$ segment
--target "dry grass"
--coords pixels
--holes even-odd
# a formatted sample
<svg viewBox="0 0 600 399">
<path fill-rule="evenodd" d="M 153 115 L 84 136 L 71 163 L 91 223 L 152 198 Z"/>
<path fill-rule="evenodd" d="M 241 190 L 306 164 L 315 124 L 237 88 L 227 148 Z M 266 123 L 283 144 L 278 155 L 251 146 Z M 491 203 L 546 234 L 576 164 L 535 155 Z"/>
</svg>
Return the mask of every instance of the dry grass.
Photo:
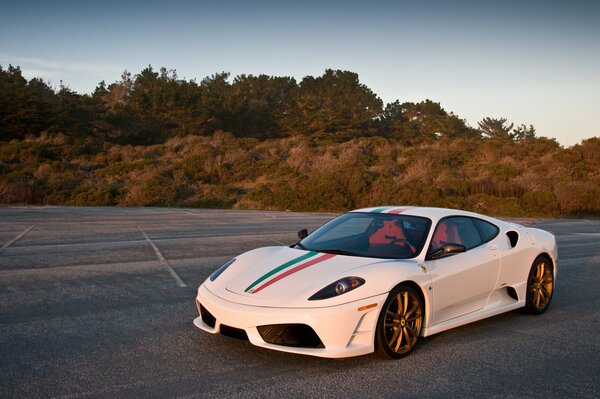
<svg viewBox="0 0 600 399">
<path fill-rule="evenodd" d="M 0 149 L 0 198 L 3 203 L 91 204 L 98 205 L 147 206 L 151 205 L 249 208 L 255 209 L 340 210 L 350 207 L 384 204 L 400 204 L 450 206 L 497 214 L 543 216 L 600 211 L 600 139 L 592 139 L 572 148 L 564 149 L 541 140 L 522 143 L 514 143 L 495 140 L 476 141 L 462 140 L 432 142 L 414 146 L 377 137 L 355 139 L 338 143 L 300 137 L 264 140 L 237 138 L 220 131 L 211 136 L 193 136 L 175 137 L 160 145 L 145 146 L 113 145 L 88 154 L 77 152 L 64 136 L 43 135 L 20 142 L 3 143 Z"/>
</svg>

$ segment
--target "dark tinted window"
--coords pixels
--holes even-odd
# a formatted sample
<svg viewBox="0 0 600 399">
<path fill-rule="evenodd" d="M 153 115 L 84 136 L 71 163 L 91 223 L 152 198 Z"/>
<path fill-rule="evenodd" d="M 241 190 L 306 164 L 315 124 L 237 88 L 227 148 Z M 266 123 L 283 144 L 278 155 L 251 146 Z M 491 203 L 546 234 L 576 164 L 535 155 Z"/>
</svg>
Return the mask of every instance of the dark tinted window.
<svg viewBox="0 0 600 399">
<path fill-rule="evenodd" d="M 474 221 L 481 232 L 484 242 L 488 242 L 490 241 L 497 236 L 499 232 L 499 228 L 496 226 L 488 222 L 478 219 L 474 219 Z"/>
<path fill-rule="evenodd" d="M 401 259 L 414 257 L 419 254 L 424 245 L 429 232 L 431 222 L 428 218 L 398 214 L 351 212 L 340 216 L 321 227 L 300 242 L 307 250 L 368 257 Z"/>
<path fill-rule="evenodd" d="M 431 242 L 431 249 L 436 249 L 450 243 L 461 244 L 465 246 L 468 250 L 482 244 L 483 242 L 477 228 L 474 223 L 473 219 L 466 217 L 450 217 L 443 219 L 438 223 Z"/>
</svg>

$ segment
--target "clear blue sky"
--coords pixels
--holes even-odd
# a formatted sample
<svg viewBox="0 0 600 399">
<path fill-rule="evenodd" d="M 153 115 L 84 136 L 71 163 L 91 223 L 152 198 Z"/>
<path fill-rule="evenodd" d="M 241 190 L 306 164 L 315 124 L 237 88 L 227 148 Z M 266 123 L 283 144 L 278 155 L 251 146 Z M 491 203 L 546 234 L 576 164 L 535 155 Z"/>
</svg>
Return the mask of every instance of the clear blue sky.
<svg viewBox="0 0 600 399">
<path fill-rule="evenodd" d="M 306 75 L 319 76 L 326 68 L 351 70 L 385 102 L 434 100 L 475 126 L 484 117 L 505 117 L 516 124 L 534 124 L 539 135 L 557 138 L 561 144 L 568 146 L 578 143 L 584 138 L 600 135 L 600 1 L 409 1 L 299 1 L 123 1 L 50 1 L 14 1 L 0 5 L 0 66 L 20 65 L 26 77 L 41 77 L 58 87 L 60 81 L 78 93 L 90 93 L 101 80 L 111 83 L 118 80 L 125 69 L 135 74 L 150 64 L 157 69 L 162 66 L 177 70 L 179 77 L 198 80 L 218 72 L 293 76 L 299 81 Z"/>
</svg>

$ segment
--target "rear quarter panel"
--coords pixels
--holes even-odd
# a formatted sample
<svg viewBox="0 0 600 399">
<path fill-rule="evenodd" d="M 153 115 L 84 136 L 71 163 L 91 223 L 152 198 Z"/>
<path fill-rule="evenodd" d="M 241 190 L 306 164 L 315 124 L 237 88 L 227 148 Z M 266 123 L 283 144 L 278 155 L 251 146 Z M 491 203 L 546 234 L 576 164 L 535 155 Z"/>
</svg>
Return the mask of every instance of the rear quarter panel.
<svg viewBox="0 0 600 399">
<path fill-rule="evenodd" d="M 510 226 L 502 229 L 497 240 L 500 252 L 502 252 L 501 267 L 497 288 L 505 286 L 511 286 L 515 289 L 520 300 L 524 299 L 528 276 L 531 267 L 535 259 L 541 254 L 546 254 L 550 257 L 554 267 L 556 277 L 556 264 L 558 253 L 555 238 L 551 233 L 538 229 L 522 227 L 523 226 Z M 518 232 L 519 238 L 515 247 L 512 247 L 509 239 L 506 233 L 510 231 Z"/>
</svg>

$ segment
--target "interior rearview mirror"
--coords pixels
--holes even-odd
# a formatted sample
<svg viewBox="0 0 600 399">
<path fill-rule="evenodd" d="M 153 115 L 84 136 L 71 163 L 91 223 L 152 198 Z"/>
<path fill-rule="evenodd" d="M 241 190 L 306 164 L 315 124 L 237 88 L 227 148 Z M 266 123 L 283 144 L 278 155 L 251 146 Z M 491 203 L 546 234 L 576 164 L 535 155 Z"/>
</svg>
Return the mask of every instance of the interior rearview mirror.
<svg viewBox="0 0 600 399">
<path fill-rule="evenodd" d="M 305 229 L 300 229 L 302 230 L 298 231 L 298 236 L 300 240 L 301 240 L 307 237 L 308 235 L 308 231 L 305 227 Z"/>
</svg>

